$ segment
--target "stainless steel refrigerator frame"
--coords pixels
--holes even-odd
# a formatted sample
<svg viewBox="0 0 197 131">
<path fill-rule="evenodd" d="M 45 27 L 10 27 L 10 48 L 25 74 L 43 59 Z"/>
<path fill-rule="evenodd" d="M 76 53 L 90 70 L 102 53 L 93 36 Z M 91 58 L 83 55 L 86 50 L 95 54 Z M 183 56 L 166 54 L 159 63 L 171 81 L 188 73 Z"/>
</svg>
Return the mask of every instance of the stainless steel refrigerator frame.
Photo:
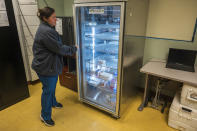
<svg viewBox="0 0 197 131">
<path fill-rule="evenodd" d="M 84 102 L 96 107 L 109 113 L 113 115 L 114 117 L 119 118 L 120 116 L 120 111 L 121 97 L 123 77 L 123 43 L 124 38 L 123 37 L 124 33 L 124 29 L 125 11 L 125 2 L 108 2 L 104 3 L 78 3 L 73 5 L 74 24 L 75 32 L 75 40 L 76 46 L 78 46 L 79 47 L 76 57 L 77 55 L 77 69 L 78 87 L 78 96 L 80 101 Z M 86 6 L 84 7 L 91 6 L 112 6 L 115 5 L 120 5 L 121 7 L 121 14 L 120 25 L 119 44 L 118 69 L 118 75 L 117 88 L 116 105 L 116 110 L 114 113 L 113 111 L 102 106 L 98 105 L 93 102 L 86 100 L 82 98 L 82 91 L 83 85 L 81 85 L 81 72 L 82 70 L 80 65 L 82 65 L 80 55 L 81 57 L 81 51 L 82 49 L 80 48 L 79 38 L 77 34 L 78 34 L 77 20 L 76 9 L 77 7 L 81 7 Z"/>
</svg>

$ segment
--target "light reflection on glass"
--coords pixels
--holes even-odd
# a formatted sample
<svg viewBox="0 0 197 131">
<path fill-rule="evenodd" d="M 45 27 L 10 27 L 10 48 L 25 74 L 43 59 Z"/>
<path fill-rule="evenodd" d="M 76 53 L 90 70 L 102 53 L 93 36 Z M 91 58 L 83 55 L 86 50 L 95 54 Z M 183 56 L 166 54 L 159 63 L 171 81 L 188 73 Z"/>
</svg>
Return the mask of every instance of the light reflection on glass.
<svg viewBox="0 0 197 131">
<path fill-rule="evenodd" d="M 93 54 L 93 71 L 95 71 L 95 27 L 92 27 L 92 34 L 93 48 L 93 52 L 92 50 Z"/>
</svg>

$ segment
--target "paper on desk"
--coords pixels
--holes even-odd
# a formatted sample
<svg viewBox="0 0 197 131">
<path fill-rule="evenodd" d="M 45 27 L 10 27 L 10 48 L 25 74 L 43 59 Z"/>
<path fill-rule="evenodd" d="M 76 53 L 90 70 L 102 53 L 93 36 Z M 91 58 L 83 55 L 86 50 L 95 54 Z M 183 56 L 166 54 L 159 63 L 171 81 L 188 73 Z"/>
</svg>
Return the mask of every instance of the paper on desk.
<svg viewBox="0 0 197 131">
<path fill-rule="evenodd" d="M 5 0 L 0 0 L 0 11 L 3 11 L 1 10 L 5 11 L 5 9 L 6 11 Z"/>
<path fill-rule="evenodd" d="M 62 20 L 62 18 L 57 18 L 56 27 L 56 31 L 61 35 L 63 35 Z"/>
<path fill-rule="evenodd" d="M 0 27 L 9 26 L 8 16 L 7 15 L 7 11 L 0 11 Z"/>
</svg>

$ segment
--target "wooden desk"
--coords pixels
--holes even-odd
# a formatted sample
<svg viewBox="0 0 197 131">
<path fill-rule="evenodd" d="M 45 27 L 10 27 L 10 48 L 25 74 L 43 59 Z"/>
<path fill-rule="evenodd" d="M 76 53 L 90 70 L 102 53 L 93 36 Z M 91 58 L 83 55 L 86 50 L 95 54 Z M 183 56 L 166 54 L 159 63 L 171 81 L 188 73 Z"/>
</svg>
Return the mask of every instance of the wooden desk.
<svg viewBox="0 0 197 131">
<path fill-rule="evenodd" d="M 152 61 L 150 62 L 149 62 L 140 69 L 140 73 L 141 72 L 146 74 L 145 83 L 145 88 L 144 97 L 142 102 L 138 109 L 140 111 L 142 111 L 145 106 L 147 106 L 148 102 L 148 98 L 147 98 L 149 91 L 148 87 L 148 83 L 149 75 L 155 76 L 168 79 L 171 80 L 181 82 L 185 84 L 189 84 L 192 85 L 197 86 L 197 67 L 195 67 L 195 72 L 190 72 L 178 70 L 167 68 L 166 67 L 166 62 L 162 61 Z"/>
</svg>

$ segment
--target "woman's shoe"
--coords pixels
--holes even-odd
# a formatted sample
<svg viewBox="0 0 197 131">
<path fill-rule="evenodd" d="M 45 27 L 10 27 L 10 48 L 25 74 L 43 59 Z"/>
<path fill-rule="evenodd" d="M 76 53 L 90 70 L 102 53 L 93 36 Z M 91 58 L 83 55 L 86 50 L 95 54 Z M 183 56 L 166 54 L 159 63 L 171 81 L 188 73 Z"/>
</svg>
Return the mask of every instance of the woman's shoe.
<svg viewBox="0 0 197 131">
<path fill-rule="evenodd" d="M 41 120 L 45 125 L 50 127 L 55 125 L 55 123 L 52 119 L 50 120 L 44 120 L 44 119 L 40 114 L 40 118 Z"/>
<path fill-rule="evenodd" d="M 63 106 L 61 103 L 59 103 L 55 106 L 52 107 L 59 109 L 64 107 Z"/>
</svg>

